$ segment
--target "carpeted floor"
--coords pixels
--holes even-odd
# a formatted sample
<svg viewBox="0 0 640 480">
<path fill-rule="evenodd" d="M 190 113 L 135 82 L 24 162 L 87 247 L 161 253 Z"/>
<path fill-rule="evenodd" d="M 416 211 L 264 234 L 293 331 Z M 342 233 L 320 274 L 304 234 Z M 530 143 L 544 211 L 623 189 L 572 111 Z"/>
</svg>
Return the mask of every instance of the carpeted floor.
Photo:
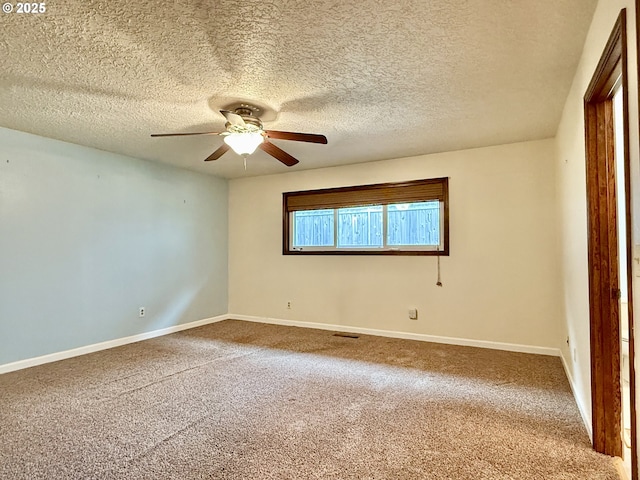
<svg viewBox="0 0 640 480">
<path fill-rule="evenodd" d="M 593 451 L 558 358 L 367 336 L 354 339 L 333 336 L 332 332 L 232 321 L 223 322 L 163 337 L 0 376 L 0 479 L 472 479 L 555 480 L 618 479 L 612 460 Z"/>
</svg>

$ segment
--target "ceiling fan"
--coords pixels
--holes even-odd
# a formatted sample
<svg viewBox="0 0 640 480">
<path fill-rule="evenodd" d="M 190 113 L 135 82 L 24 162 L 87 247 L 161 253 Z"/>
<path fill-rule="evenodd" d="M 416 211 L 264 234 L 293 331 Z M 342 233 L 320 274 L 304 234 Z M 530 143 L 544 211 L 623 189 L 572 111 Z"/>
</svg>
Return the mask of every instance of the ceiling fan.
<svg viewBox="0 0 640 480">
<path fill-rule="evenodd" d="M 222 132 L 204 132 L 182 133 L 151 134 L 152 137 L 203 135 L 219 135 L 224 137 L 224 144 L 212 153 L 205 161 L 212 161 L 218 159 L 231 148 L 235 152 L 245 158 L 254 152 L 258 147 L 287 166 L 293 166 L 300 161 L 268 140 L 271 139 L 288 140 L 324 144 L 328 144 L 325 135 L 279 131 L 275 130 L 265 130 L 258 116 L 260 108 L 244 103 L 230 110 L 219 110 L 227 121 L 225 125 L 226 131 Z"/>
</svg>

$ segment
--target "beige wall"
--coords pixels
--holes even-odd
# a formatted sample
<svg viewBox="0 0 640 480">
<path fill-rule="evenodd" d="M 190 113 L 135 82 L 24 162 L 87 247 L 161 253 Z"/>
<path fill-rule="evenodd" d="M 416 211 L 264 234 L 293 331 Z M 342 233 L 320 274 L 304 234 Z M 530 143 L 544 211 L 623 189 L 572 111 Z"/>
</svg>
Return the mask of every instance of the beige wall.
<svg viewBox="0 0 640 480">
<path fill-rule="evenodd" d="M 588 292 L 587 226 L 583 97 L 621 9 L 626 7 L 627 11 L 630 57 L 629 74 L 630 128 L 631 136 L 630 140 L 633 186 L 636 198 L 640 192 L 638 168 L 638 132 L 637 73 L 635 49 L 635 13 L 633 0 L 600 0 L 586 40 L 582 58 L 566 103 L 556 139 L 556 169 L 558 204 L 560 266 L 562 270 L 561 299 L 562 316 L 561 337 L 570 336 L 571 347 L 562 342 L 562 352 L 573 380 L 577 401 L 589 421 L 591 408 L 590 393 L 589 303 Z M 640 228 L 639 218 L 640 207 L 635 206 L 634 229 L 635 243 L 640 243 L 638 232 Z M 635 284 L 635 304 L 639 306 L 638 297 L 640 285 Z"/>
<path fill-rule="evenodd" d="M 332 168 L 234 180 L 230 181 L 229 216 L 230 313 L 237 314 L 498 342 L 549 347 L 559 346 L 555 218 L 554 141 L 532 142 Z M 443 287 L 436 287 L 436 257 L 304 256 L 282 256 L 282 192 L 309 189 L 450 176 L 451 257 L 441 257 Z M 407 310 L 410 306 L 419 308 L 419 320 L 408 320 Z M 292 309 L 285 308 L 288 301 L 292 301 Z"/>
</svg>

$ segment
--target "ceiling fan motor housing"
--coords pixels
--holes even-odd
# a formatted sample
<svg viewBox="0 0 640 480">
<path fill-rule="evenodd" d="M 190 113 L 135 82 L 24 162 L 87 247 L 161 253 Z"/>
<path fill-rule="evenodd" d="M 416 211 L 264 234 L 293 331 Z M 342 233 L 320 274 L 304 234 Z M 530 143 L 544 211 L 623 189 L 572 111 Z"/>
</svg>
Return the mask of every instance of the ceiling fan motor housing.
<svg viewBox="0 0 640 480">
<path fill-rule="evenodd" d="M 258 129 L 263 130 L 263 126 L 261 121 L 259 117 L 262 112 L 262 109 L 253 105 L 243 103 L 230 110 L 239 115 L 240 115 L 247 124 L 256 126 Z"/>
</svg>

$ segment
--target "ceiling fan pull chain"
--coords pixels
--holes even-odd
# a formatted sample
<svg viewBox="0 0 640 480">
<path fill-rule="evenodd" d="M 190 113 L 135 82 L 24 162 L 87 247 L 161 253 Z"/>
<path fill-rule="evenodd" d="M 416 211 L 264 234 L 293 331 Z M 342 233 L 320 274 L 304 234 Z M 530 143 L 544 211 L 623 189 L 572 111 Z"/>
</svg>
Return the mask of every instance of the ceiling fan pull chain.
<svg viewBox="0 0 640 480">
<path fill-rule="evenodd" d="M 245 156 L 243 156 L 244 164 L 244 169 L 246 172 L 247 168 L 247 157 Z"/>
</svg>

